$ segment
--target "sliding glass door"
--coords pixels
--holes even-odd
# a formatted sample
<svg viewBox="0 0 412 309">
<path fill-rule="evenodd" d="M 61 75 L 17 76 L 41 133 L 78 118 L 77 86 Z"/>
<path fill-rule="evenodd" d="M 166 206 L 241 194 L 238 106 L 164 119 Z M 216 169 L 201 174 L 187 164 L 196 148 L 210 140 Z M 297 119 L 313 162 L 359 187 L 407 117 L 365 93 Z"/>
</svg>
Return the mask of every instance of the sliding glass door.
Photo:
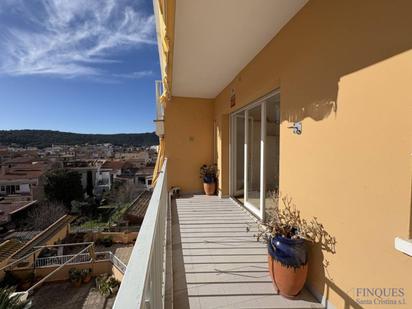
<svg viewBox="0 0 412 309">
<path fill-rule="evenodd" d="M 279 184 L 279 133 L 280 115 L 279 111 L 280 99 L 279 91 L 271 94 L 235 113 L 231 117 L 231 196 L 235 198 L 254 214 L 264 220 L 266 208 L 272 208 L 274 204 L 271 198 L 272 193 L 278 190 Z"/>
</svg>

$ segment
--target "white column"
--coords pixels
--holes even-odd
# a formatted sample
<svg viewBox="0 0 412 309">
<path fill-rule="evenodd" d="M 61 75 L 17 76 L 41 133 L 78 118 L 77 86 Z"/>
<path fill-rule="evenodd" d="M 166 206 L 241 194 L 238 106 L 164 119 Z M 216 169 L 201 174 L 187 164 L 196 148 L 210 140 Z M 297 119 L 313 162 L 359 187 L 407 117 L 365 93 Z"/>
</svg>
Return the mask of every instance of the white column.
<svg viewBox="0 0 412 309">
<path fill-rule="evenodd" d="M 246 202 L 248 198 L 248 153 L 248 148 L 249 122 L 249 112 L 247 109 L 245 112 L 245 124 L 244 122 L 245 128 L 244 151 L 244 200 L 246 204 Z"/>
<path fill-rule="evenodd" d="M 262 221 L 264 220 L 265 212 L 265 193 L 266 185 L 265 162 L 266 155 L 265 151 L 266 133 L 266 102 L 263 102 L 261 106 L 261 130 L 260 153 L 260 217 Z"/>
</svg>

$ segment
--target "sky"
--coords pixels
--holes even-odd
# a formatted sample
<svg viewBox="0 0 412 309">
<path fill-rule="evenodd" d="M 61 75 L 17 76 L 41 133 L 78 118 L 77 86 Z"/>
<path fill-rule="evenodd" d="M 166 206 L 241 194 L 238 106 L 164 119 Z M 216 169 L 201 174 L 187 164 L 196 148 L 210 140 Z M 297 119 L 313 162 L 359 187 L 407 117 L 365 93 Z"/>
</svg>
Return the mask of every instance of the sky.
<svg viewBox="0 0 412 309">
<path fill-rule="evenodd" d="M 84 133 L 133 133 L 154 131 L 155 105 L 155 80 L 160 79 L 160 71 L 153 13 L 152 0 L 0 0 L 0 130 L 21 129 L 45 129 Z"/>
</svg>

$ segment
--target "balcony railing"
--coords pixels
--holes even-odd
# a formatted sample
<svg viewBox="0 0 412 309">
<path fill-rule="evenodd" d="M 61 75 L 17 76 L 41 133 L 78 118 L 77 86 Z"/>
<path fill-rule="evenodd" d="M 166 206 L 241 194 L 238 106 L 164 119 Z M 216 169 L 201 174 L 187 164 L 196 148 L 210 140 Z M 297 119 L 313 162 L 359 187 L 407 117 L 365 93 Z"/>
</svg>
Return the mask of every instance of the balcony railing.
<svg viewBox="0 0 412 309">
<path fill-rule="evenodd" d="M 84 254 L 72 255 L 55 256 L 49 257 L 37 258 L 35 262 L 35 268 L 49 267 L 53 267 L 63 265 L 63 264 L 70 265 L 89 263 L 93 262 L 92 258 L 89 253 L 82 253 Z M 114 266 L 118 268 L 120 272 L 124 274 L 127 266 L 115 255 L 109 251 L 102 252 L 95 252 L 95 261 L 110 261 Z"/>
<path fill-rule="evenodd" d="M 127 266 L 115 255 L 111 252 L 109 252 L 109 258 L 113 265 L 123 274 L 125 273 Z"/>
<path fill-rule="evenodd" d="M 83 254 L 80 254 L 75 257 L 75 255 L 54 256 L 50 257 L 37 258 L 35 264 L 36 268 L 43 267 L 62 265 L 66 263 L 71 265 L 72 264 L 89 263 L 92 261 L 91 257 L 88 252 Z"/>
<path fill-rule="evenodd" d="M 154 190 L 139 234 L 131 255 L 129 262 L 114 304 L 113 308 L 117 309 L 130 308 L 154 308 L 159 309 L 164 308 L 165 301 L 166 245 L 167 231 L 166 227 L 167 223 L 167 211 L 169 203 L 169 197 L 167 187 L 167 179 L 166 170 L 167 160 L 165 160 Z"/>
<path fill-rule="evenodd" d="M 156 135 L 160 137 L 164 136 L 164 108 L 160 101 L 160 97 L 162 94 L 163 90 L 162 81 L 158 80 L 157 80 L 155 85 L 156 87 L 156 117 L 155 121 L 156 125 Z"/>
</svg>

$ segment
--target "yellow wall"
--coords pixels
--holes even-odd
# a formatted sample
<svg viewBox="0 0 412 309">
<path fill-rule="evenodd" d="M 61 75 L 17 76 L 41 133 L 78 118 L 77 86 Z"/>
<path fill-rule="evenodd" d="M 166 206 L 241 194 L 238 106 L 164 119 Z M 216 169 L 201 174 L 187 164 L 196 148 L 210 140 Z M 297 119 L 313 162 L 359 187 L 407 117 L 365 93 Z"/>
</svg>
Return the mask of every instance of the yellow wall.
<svg viewBox="0 0 412 309">
<path fill-rule="evenodd" d="M 202 164 L 209 164 L 213 163 L 213 101 L 205 99 L 187 98 L 173 97 L 165 109 L 165 153 L 168 160 L 168 186 L 180 186 L 183 192 L 190 193 L 202 191 L 202 183 L 199 174 L 199 170 Z"/>
<path fill-rule="evenodd" d="M 106 273 L 114 275 L 116 279 L 121 281 L 122 277 L 118 270 L 114 271 L 115 268 L 110 261 L 97 261 L 93 263 L 81 263 L 73 265 L 66 265 L 57 272 L 45 280 L 45 282 L 63 281 L 69 279 L 69 271 L 72 267 L 80 270 L 85 269 L 92 268 L 92 275 L 95 276 Z M 39 278 L 43 278 L 59 267 L 57 266 L 51 266 L 49 267 L 35 268 L 35 276 Z M 16 269 L 12 271 L 13 275 L 19 278 L 25 278 L 34 270 L 25 268 L 27 269 Z"/>
<path fill-rule="evenodd" d="M 409 237 L 411 226 L 412 83 L 412 35 L 411 1 L 354 1 L 310 1 L 262 51 L 243 69 L 215 100 L 214 118 L 220 131 L 217 135 L 217 161 L 221 170 L 220 189 L 224 195 L 228 193 L 229 184 L 228 151 L 228 127 L 225 123 L 229 113 L 280 87 L 281 101 L 280 171 L 280 186 L 282 192 L 290 194 L 305 217 L 317 216 L 329 233 L 337 238 L 336 255 L 313 249 L 309 284 L 326 297 L 338 308 L 353 304 L 354 288 L 381 288 L 402 287 L 407 290 L 406 301 L 412 303 L 412 258 L 393 249 L 395 236 Z M 303 121 L 303 133 L 299 137 L 287 129 L 292 121 Z M 236 94 L 237 105 L 230 109 L 230 96 L 233 89 Z M 331 264 L 325 269 L 321 264 L 327 260 Z M 177 173 L 179 177 L 186 177 L 185 173 Z M 374 305 L 362 305 L 366 308 L 374 308 Z M 202 114 L 198 110 L 192 114 Z"/>
<path fill-rule="evenodd" d="M 90 232 L 86 233 L 84 241 L 93 242 L 94 242 L 99 239 L 103 239 L 107 237 L 108 237 L 114 242 L 112 243 L 117 243 L 128 244 L 136 241 L 138 234 L 138 232 Z"/>
</svg>

